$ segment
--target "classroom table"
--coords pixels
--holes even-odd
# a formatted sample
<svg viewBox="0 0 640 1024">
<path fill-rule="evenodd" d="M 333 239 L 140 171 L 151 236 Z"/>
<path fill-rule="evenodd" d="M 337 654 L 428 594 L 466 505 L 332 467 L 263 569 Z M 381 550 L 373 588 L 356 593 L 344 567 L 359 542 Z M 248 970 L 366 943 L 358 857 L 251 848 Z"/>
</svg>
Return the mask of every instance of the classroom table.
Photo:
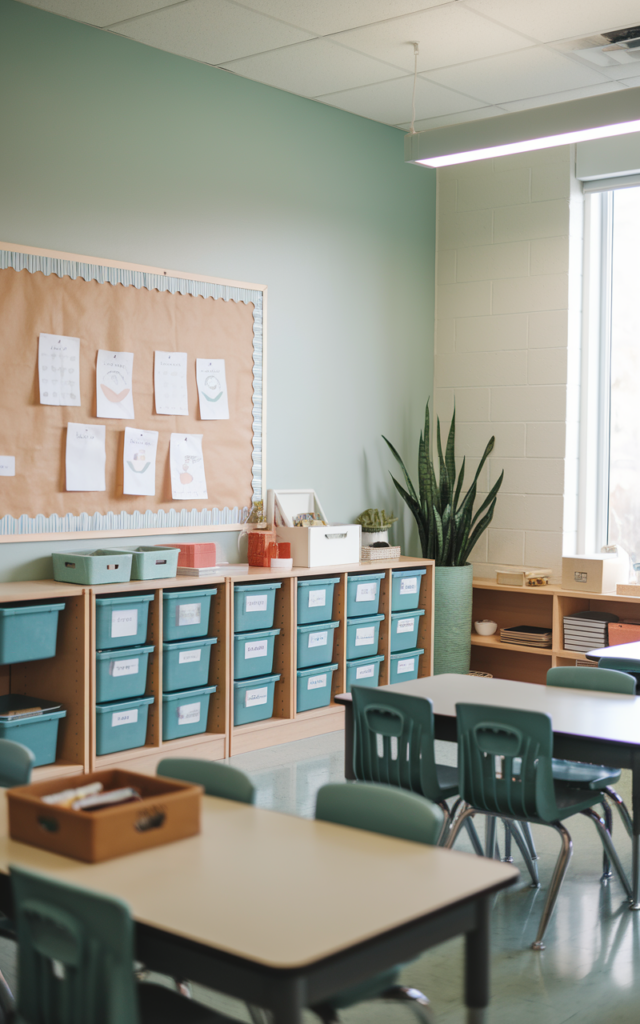
<svg viewBox="0 0 640 1024">
<path fill-rule="evenodd" d="M 456 742 L 456 703 L 476 703 L 543 712 L 551 716 L 554 740 L 553 755 L 558 758 L 595 763 L 630 770 L 632 774 L 632 802 L 633 834 L 632 847 L 631 910 L 640 910 L 640 696 L 572 689 L 491 678 L 484 678 L 458 674 L 443 674 L 392 685 L 393 691 L 432 699 L 436 738 Z M 345 777 L 353 780 L 353 720 L 350 694 L 341 694 L 334 699 L 345 706 Z"/>
<path fill-rule="evenodd" d="M 195 837 L 98 864 L 86 864 L 11 840 L 7 834 L 6 796 L 0 791 L 0 909 L 11 912 L 8 866 L 13 863 L 127 901 L 136 924 L 136 956 L 150 969 L 195 981 L 273 1012 L 276 1024 L 300 1024 L 302 1010 L 397 963 L 406 962 L 432 946 L 464 933 L 466 937 L 465 995 L 469 1022 L 483 1022 L 488 1001 L 489 911 L 492 894 L 516 882 L 519 873 L 511 865 L 368 832 L 282 814 L 226 800 L 203 797 L 201 833 Z"/>
<path fill-rule="evenodd" d="M 598 661 L 602 658 L 627 658 L 631 660 L 637 660 L 640 664 L 640 642 L 636 641 L 592 650 L 586 654 L 586 659 L 594 661 Z"/>
</svg>

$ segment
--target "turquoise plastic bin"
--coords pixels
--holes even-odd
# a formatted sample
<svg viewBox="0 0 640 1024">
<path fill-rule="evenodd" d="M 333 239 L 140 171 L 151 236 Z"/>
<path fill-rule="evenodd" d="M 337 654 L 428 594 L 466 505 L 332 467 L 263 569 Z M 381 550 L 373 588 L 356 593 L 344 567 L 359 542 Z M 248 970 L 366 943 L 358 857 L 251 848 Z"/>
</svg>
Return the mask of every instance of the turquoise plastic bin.
<svg viewBox="0 0 640 1024">
<path fill-rule="evenodd" d="M 272 628 L 274 620 L 276 591 L 282 587 L 282 582 L 262 582 L 251 585 L 234 585 L 234 632 L 252 631 Z"/>
<path fill-rule="evenodd" d="M 168 590 L 163 591 L 163 637 L 164 641 L 183 640 L 206 636 L 208 631 L 211 601 L 211 597 L 217 593 L 217 588 L 206 588 L 208 589 Z"/>
<path fill-rule="evenodd" d="M 146 738 L 149 706 L 154 702 L 154 698 L 142 696 L 128 700 L 96 704 L 96 755 L 103 755 L 144 746 Z"/>
<path fill-rule="evenodd" d="M 347 661 L 346 680 L 346 692 L 350 692 L 352 685 L 356 685 L 374 687 L 378 686 L 381 665 L 384 660 L 384 655 L 374 655 L 368 657 Z"/>
<path fill-rule="evenodd" d="M 50 764 L 56 762 L 56 755 L 59 721 L 68 713 L 57 703 L 39 698 L 15 694 L 10 694 L 0 697 L 0 739 L 5 739 L 20 743 L 28 747 L 35 756 L 34 767 Z M 7 718 L 2 716 L 11 711 L 17 711 L 38 706 L 43 709 L 43 714 L 26 717 L 21 719 L 14 716 Z"/>
<path fill-rule="evenodd" d="M 184 689 L 206 686 L 208 680 L 211 651 L 212 646 L 217 643 L 217 638 L 201 638 L 196 640 L 167 643 L 163 643 L 163 673 L 162 680 L 163 694 Z"/>
<path fill-rule="evenodd" d="M 35 604 L 18 603 L 0 606 L 0 664 L 8 664 L 45 659 L 55 656 L 59 614 L 65 607 L 65 603 Z"/>
<path fill-rule="evenodd" d="M 140 546 L 133 548 L 121 548 L 105 549 L 108 553 L 132 555 L 131 580 L 147 580 L 163 578 L 176 578 L 179 548 L 168 546 Z"/>
<path fill-rule="evenodd" d="M 338 667 L 337 663 L 297 670 L 297 701 L 296 708 L 297 712 L 303 712 L 329 705 L 331 698 L 333 673 Z"/>
<path fill-rule="evenodd" d="M 411 612 L 396 612 L 391 614 L 391 640 L 390 649 L 392 653 L 410 650 L 416 647 L 418 636 L 419 620 L 425 613 L 424 609 L 417 609 Z"/>
<path fill-rule="evenodd" d="M 389 662 L 389 680 L 390 684 L 398 683 L 412 680 L 418 678 L 419 664 L 419 657 L 424 653 L 424 649 L 420 648 L 415 649 L 391 655 Z"/>
<path fill-rule="evenodd" d="M 106 549 L 97 549 L 93 551 L 69 552 L 58 552 L 52 554 L 54 580 L 81 585 L 94 585 L 127 582 L 131 579 L 132 558 L 131 554 L 120 553 L 116 556 Z"/>
<path fill-rule="evenodd" d="M 392 571 L 392 603 L 391 608 L 392 612 L 401 611 L 410 611 L 418 608 L 422 578 L 426 573 L 426 568 L 415 568 L 417 569 L 397 570 Z"/>
<path fill-rule="evenodd" d="M 152 594 L 136 594 L 129 596 L 122 596 L 106 598 L 96 598 L 96 648 L 101 651 L 134 646 L 142 646 L 146 643 L 149 604 L 154 599 Z"/>
<path fill-rule="evenodd" d="M 334 587 L 339 581 L 339 577 L 305 580 L 298 580 L 297 597 L 297 621 L 298 625 L 312 624 L 318 622 L 330 621 L 332 617 Z"/>
<path fill-rule="evenodd" d="M 378 654 L 379 633 L 380 623 L 384 618 L 383 613 L 369 616 L 356 618 L 347 621 L 347 650 L 346 655 L 348 661 Z"/>
<path fill-rule="evenodd" d="M 237 726 L 268 719 L 273 716 L 275 685 L 280 679 L 280 674 L 275 674 L 244 681 L 234 680 L 234 725 Z"/>
<path fill-rule="evenodd" d="M 370 574 L 349 575 L 347 579 L 347 617 L 363 616 L 377 613 L 379 608 L 380 588 L 380 582 L 386 575 L 382 572 Z"/>
<path fill-rule="evenodd" d="M 96 702 L 101 703 L 108 701 L 120 700 L 144 695 L 146 687 L 149 655 L 155 650 L 154 645 L 134 648 L 128 648 L 121 651 L 96 651 Z"/>
<path fill-rule="evenodd" d="M 249 633 L 234 634 L 234 680 L 242 680 L 257 676 L 263 676 L 271 674 L 273 665 L 275 637 L 280 634 L 280 628 Z"/>
<path fill-rule="evenodd" d="M 325 665 L 333 659 L 334 631 L 339 625 L 339 621 L 333 621 L 297 627 L 297 669 L 321 665 Z"/>
<path fill-rule="evenodd" d="M 193 735 L 204 733 L 206 729 L 210 697 L 212 693 L 216 691 L 217 686 L 206 686 L 174 693 L 163 694 L 163 740 L 171 740 Z"/>
</svg>

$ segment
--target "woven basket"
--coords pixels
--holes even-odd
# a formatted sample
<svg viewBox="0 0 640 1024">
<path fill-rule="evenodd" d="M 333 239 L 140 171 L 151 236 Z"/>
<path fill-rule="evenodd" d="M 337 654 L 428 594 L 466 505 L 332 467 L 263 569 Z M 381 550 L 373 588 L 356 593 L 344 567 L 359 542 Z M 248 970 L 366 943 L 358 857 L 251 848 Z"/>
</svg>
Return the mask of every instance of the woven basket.
<svg viewBox="0 0 640 1024">
<path fill-rule="evenodd" d="M 401 557 L 401 550 L 400 546 L 391 546 L 384 548 L 360 547 L 360 562 L 380 560 L 393 560 Z"/>
</svg>

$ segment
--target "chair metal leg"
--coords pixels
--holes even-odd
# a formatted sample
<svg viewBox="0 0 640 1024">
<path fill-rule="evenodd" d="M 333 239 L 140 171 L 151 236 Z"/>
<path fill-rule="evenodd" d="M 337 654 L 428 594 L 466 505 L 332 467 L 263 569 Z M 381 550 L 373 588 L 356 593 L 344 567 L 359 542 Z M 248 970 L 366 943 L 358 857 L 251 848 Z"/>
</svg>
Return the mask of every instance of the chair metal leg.
<svg viewBox="0 0 640 1024">
<path fill-rule="evenodd" d="M 512 837 L 511 830 L 509 823 L 506 819 L 502 819 L 503 821 L 505 836 L 504 840 L 505 844 L 505 852 L 504 861 L 508 863 L 513 863 L 513 858 L 511 850 L 511 841 Z"/>
<path fill-rule="evenodd" d="M 272 1018 L 270 1011 L 256 1005 L 247 1003 L 247 1009 L 251 1018 L 252 1024 L 271 1024 Z M 325 1024 L 337 1024 L 339 1019 L 335 1011 L 329 1007 L 312 1008 Z"/>
<path fill-rule="evenodd" d="M 530 822 L 522 821 L 521 820 L 520 825 L 522 833 L 529 848 L 531 859 L 535 862 L 538 858 L 538 857 L 531 830 Z"/>
<path fill-rule="evenodd" d="M 572 854 L 572 842 L 570 834 L 560 822 L 556 822 L 551 825 L 557 830 L 561 837 L 562 845 L 555 867 L 536 938 L 531 948 L 539 952 L 545 948 L 543 940 L 548 924 L 556 904 L 558 894 Z"/>
<path fill-rule="evenodd" d="M 409 1006 L 422 1024 L 435 1024 L 435 1020 L 429 999 L 419 990 L 411 987 L 406 987 L 398 985 L 391 988 L 382 993 L 378 998 L 385 1000 L 404 1002 L 409 1004 Z"/>
<path fill-rule="evenodd" d="M 629 838 L 633 839 L 633 824 L 631 816 L 623 800 L 613 787 L 607 786 L 604 791 L 611 800 L 618 811 Z"/>
<path fill-rule="evenodd" d="M 528 846 L 518 828 L 518 824 L 523 824 L 513 821 L 507 821 L 505 818 L 505 827 L 508 826 L 510 834 L 515 841 L 525 862 L 531 878 L 532 887 L 536 888 L 540 888 L 539 876 L 536 862 L 532 860 Z"/>
<path fill-rule="evenodd" d="M 613 877 L 609 858 L 605 849 L 603 849 L 603 862 L 602 873 L 600 881 L 604 884 L 607 884 L 609 879 Z M 611 837 L 612 834 L 612 815 L 611 808 L 603 796 L 602 805 L 606 830 Z"/>
<path fill-rule="evenodd" d="M 497 826 L 497 820 L 495 815 L 487 815 L 485 819 L 485 856 L 491 858 L 495 857 L 496 838 Z"/>
<path fill-rule="evenodd" d="M 473 821 L 471 817 L 467 817 L 464 821 L 464 824 L 475 853 L 479 856 L 484 856 L 484 851 Z"/>
<path fill-rule="evenodd" d="M 440 845 L 442 844 L 450 826 L 452 814 L 456 812 L 459 801 L 455 803 L 452 811 L 451 812 L 445 800 L 438 802 L 438 805 L 443 812 L 444 817 L 442 828 L 435 845 Z"/>
<path fill-rule="evenodd" d="M 584 815 L 588 817 L 593 821 L 604 848 L 625 890 L 628 899 L 632 899 L 632 889 L 615 848 L 606 827 L 605 821 L 599 817 L 592 807 L 581 812 Z"/>
<path fill-rule="evenodd" d="M 444 847 L 449 849 L 452 848 L 463 825 L 474 816 L 476 812 L 474 808 L 467 804 L 464 804 L 461 811 L 460 809 L 452 821 L 447 835 L 443 844 Z M 478 855 L 484 855 L 483 853 Z"/>
</svg>

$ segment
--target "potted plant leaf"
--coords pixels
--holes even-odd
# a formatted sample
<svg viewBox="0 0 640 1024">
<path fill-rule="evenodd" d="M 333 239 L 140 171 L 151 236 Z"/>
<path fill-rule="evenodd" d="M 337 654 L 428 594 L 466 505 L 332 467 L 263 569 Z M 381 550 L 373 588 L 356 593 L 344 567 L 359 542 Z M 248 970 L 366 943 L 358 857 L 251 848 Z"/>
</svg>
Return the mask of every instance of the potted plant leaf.
<svg viewBox="0 0 640 1024">
<path fill-rule="evenodd" d="M 435 560 L 434 653 L 434 673 L 439 674 L 446 672 L 468 673 L 470 665 L 470 646 L 472 618 L 472 566 L 468 560 L 472 550 L 492 520 L 498 493 L 504 477 L 504 470 L 474 513 L 479 476 L 495 444 L 495 436 L 489 440 L 470 486 L 463 496 L 462 491 L 465 475 L 465 458 L 457 475 L 455 457 L 455 409 L 453 414 L 446 445 L 443 453 L 439 417 L 436 432 L 438 464 L 438 474 L 431 456 L 430 413 L 427 401 L 424 430 L 420 435 L 418 458 L 418 487 L 417 492 L 399 453 L 387 438 L 383 437 L 402 471 L 405 487 L 392 475 L 394 484 L 416 520 L 423 556 Z"/>
</svg>

